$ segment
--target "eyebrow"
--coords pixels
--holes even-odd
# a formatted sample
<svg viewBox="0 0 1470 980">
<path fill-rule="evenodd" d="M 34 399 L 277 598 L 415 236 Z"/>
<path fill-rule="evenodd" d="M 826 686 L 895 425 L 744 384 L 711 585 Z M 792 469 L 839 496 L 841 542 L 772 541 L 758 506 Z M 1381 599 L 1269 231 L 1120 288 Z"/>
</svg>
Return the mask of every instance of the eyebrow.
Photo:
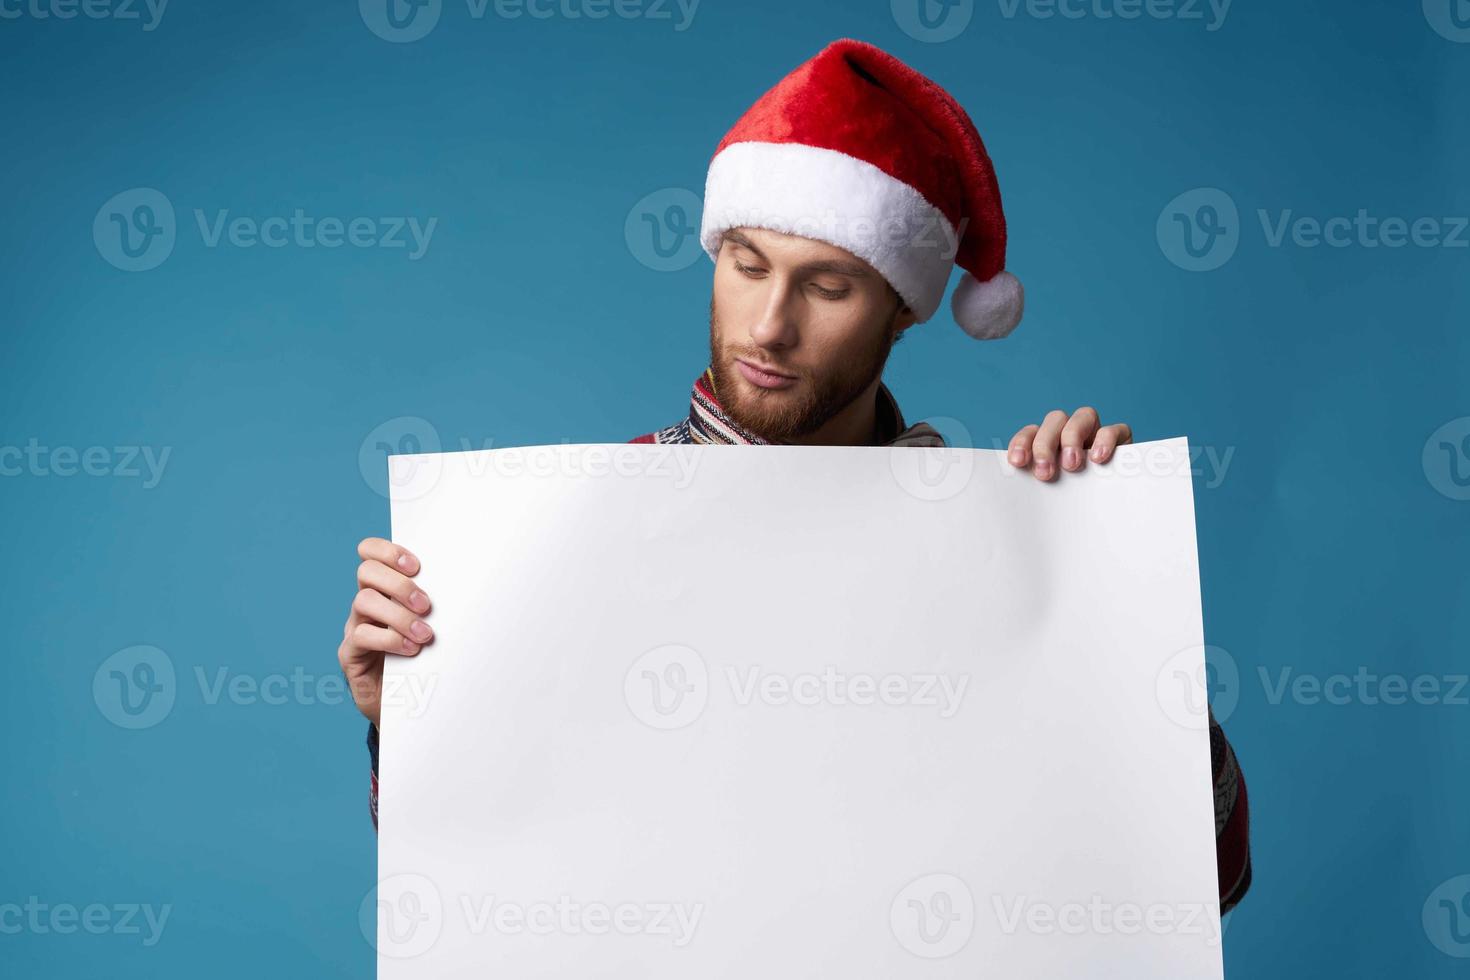
<svg viewBox="0 0 1470 980">
<path fill-rule="evenodd" d="M 821 260 L 803 264 L 798 267 L 799 271 L 807 273 L 818 272 L 826 272 L 858 278 L 868 277 L 870 273 L 867 268 L 858 263 L 839 260 Z M 763 261 L 770 261 L 753 242 L 743 234 L 733 230 L 724 232 L 723 239 L 751 251 Z"/>
</svg>

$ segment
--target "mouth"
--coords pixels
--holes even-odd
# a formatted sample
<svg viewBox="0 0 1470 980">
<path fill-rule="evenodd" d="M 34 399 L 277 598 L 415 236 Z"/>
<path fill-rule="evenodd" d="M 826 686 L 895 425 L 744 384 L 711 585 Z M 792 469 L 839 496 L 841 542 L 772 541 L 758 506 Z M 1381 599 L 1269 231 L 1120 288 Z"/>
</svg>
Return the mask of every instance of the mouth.
<svg viewBox="0 0 1470 980">
<path fill-rule="evenodd" d="M 765 389 L 780 389 L 789 387 L 795 384 L 798 379 L 794 376 L 786 375 L 768 368 L 761 367 L 742 359 L 736 358 L 737 366 L 743 377 L 752 384 Z"/>
</svg>

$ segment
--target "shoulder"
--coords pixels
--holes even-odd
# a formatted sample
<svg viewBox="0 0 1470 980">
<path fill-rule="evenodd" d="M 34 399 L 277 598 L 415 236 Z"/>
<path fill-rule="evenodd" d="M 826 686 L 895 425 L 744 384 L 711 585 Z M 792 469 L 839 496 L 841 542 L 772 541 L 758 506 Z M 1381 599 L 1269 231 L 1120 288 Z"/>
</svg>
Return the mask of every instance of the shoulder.
<svg viewBox="0 0 1470 980">
<path fill-rule="evenodd" d="M 679 444 L 690 443 L 694 441 L 689 433 L 689 422 L 687 418 L 670 426 L 641 435 L 629 440 L 629 444 Z"/>
</svg>

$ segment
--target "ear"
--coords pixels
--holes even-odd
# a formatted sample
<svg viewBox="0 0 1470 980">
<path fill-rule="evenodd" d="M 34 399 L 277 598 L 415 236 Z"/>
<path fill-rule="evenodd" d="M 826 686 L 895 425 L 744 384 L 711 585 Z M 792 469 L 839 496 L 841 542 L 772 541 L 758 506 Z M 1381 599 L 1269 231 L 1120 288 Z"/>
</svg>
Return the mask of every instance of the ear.
<svg viewBox="0 0 1470 980">
<path fill-rule="evenodd" d="M 908 305 L 900 298 L 898 307 L 894 315 L 893 324 L 895 339 L 910 327 L 914 325 L 917 321 L 916 315 Z"/>
<path fill-rule="evenodd" d="M 907 331 L 915 322 L 915 318 L 910 309 L 906 306 L 901 305 L 895 313 L 891 326 L 891 332 L 890 349 L 903 339 Z"/>
</svg>

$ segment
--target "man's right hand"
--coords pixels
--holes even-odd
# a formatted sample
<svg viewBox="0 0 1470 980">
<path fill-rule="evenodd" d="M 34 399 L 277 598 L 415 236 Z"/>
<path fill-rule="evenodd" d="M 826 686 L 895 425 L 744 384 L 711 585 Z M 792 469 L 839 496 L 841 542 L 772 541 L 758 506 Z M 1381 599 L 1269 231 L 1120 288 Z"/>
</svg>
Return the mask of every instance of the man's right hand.
<svg viewBox="0 0 1470 980">
<path fill-rule="evenodd" d="M 357 575 L 359 590 L 354 598 L 339 651 L 339 662 L 358 708 L 374 725 L 380 724 L 383 669 L 385 655 L 416 656 L 434 635 L 420 617 L 430 610 L 430 598 L 418 588 L 412 578 L 420 572 L 419 560 L 405 549 L 383 538 L 366 538 L 357 546 L 361 560 Z"/>
</svg>

